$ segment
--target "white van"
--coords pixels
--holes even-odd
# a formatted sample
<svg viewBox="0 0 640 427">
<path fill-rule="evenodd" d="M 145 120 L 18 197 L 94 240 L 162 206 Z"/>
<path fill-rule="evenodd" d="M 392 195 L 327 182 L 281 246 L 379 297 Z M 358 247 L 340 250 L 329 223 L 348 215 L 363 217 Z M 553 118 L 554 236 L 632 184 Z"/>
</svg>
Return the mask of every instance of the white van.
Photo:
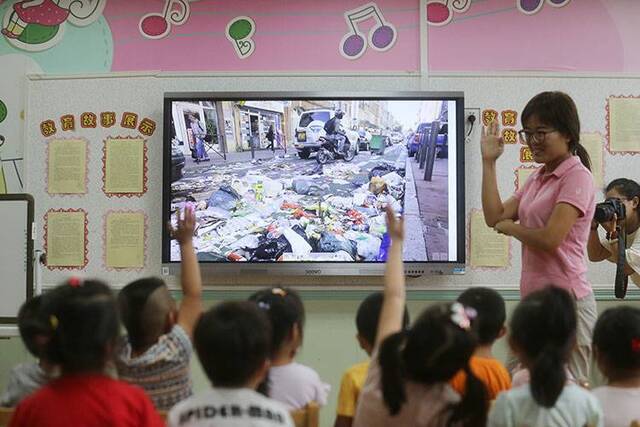
<svg viewBox="0 0 640 427">
<path fill-rule="evenodd" d="M 309 158 L 312 153 L 317 151 L 320 147 L 319 137 L 326 135 L 324 128 L 325 123 L 335 116 L 334 110 L 326 109 L 317 109 L 302 112 L 299 119 L 298 125 L 295 131 L 294 146 L 298 152 L 299 157 L 303 159 Z M 347 130 L 343 128 L 350 143 L 355 145 L 357 155 L 359 151 L 358 136 L 357 131 Z M 348 122 L 346 117 L 341 120 L 344 123 Z"/>
</svg>

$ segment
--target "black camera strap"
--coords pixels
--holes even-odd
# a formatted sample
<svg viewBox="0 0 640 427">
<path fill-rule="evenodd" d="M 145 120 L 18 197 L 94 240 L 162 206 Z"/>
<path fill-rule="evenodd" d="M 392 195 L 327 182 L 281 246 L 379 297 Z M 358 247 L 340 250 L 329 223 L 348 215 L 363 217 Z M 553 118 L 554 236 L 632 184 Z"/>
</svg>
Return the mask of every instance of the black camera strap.
<svg viewBox="0 0 640 427">
<path fill-rule="evenodd" d="M 626 230 L 620 225 L 616 225 L 616 231 L 618 238 L 618 245 L 617 264 L 615 280 L 615 297 L 623 300 L 626 295 L 628 283 L 628 277 L 625 273 L 626 255 Z"/>
</svg>

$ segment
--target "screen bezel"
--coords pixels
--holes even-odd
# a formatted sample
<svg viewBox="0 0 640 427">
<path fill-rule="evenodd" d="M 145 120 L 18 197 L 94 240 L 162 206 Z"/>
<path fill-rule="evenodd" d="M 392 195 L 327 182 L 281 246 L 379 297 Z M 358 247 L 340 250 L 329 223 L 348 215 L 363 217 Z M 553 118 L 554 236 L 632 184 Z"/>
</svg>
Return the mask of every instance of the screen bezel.
<svg viewBox="0 0 640 427">
<path fill-rule="evenodd" d="M 439 260 L 419 262 L 404 262 L 405 272 L 410 275 L 441 274 L 463 274 L 466 261 L 465 176 L 464 117 L 464 92 L 381 92 L 345 93 L 284 91 L 279 92 L 185 92 L 164 94 L 163 117 L 163 170 L 162 193 L 162 258 L 163 274 L 175 274 L 179 273 L 180 261 L 170 261 L 170 238 L 166 225 L 170 218 L 169 213 L 171 201 L 170 187 L 171 159 L 171 132 L 172 102 L 181 101 L 224 101 L 247 100 L 265 101 L 282 100 L 369 100 L 373 101 L 396 100 L 408 101 L 413 100 L 425 101 L 434 100 L 456 101 L 456 211 L 457 261 Z M 235 274 L 244 272 L 254 274 L 289 275 L 306 275 L 310 276 L 327 275 L 370 275 L 375 276 L 384 274 L 384 262 L 358 262 L 304 261 L 302 262 L 277 262 L 241 263 L 199 262 L 204 274 Z"/>
</svg>

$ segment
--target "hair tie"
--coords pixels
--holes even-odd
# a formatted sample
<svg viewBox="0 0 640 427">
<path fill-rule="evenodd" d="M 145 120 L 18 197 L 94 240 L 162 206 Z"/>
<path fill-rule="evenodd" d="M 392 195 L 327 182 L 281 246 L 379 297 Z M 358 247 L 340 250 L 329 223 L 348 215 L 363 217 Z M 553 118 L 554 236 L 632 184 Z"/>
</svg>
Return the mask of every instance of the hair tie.
<svg viewBox="0 0 640 427">
<path fill-rule="evenodd" d="M 49 320 L 51 327 L 54 331 L 56 330 L 59 324 L 59 321 L 56 315 L 50 315 Z"/>
<path fill-rule="evenodd" d="M 269 306 L 271 305 L 267 303 L 262 301 L 259 301 L 257 304 L 259 308 L 264 310 L 268 310 L 272 307 Z"/>
<path fill-rule="evenodd" d="M 77 288 L 82 286 L 82 280 L 81 278 L 76 276 L 72 276 L 68 281 L 69 286 L 74 287 L 72 288 Z"/>
<path fill-rule="evenodd" d="M 284 297 L 288 294 L 287 293 L 284 289 L 280 288 L 274 288 L 271 290 L 272 294 L 282 296 L 280 297 Z"/>
<path fill-rule="evenodd" d="M 640 338 L 633 338 L 631 341 L 631 348 L 633 353 L 640 353 Z"/>
<path fill-rule="evenodd" d="M 476 318 L 477 314 L 476 310 L 470 307 L 466 307 L 458 302 L 456 302 L 451 305 L 451 321 L 459 327 L 464 330 L 469 330 L 471 326 L 471 320 Z"/>
</svg>

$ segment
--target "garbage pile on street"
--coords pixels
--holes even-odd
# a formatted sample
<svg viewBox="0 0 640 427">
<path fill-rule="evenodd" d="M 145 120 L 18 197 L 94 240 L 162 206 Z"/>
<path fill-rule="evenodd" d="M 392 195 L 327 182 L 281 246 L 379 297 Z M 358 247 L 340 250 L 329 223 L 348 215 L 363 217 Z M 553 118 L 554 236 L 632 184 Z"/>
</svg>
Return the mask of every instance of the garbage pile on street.
<svg viewBox="0 0 640 427">
<path fill-rule="evenodd" d="M 384 261 L 389 243 L 385 222 L 384 206 L 389 203 L 396 212 L 402 212 L 405 190 L 405 162 L 391 162 L 381 158 L 357 163 L 336 162 L 322 166 L 309 162 L 297 169 L 284 159 L 274 159 L 259 165 L 236 163 L 212 167 L 210 172 L 192 180 L 180 180 L 172 185 L 172 223 L 176 223 L 176 212 L 187 203 L 195 204 L 197 223 L 194 242 L 199 259 L 205 261 Z M 171 242 L 171 259 L 179 259 L 179 248 L 176 241 Z"/>
</svg>

